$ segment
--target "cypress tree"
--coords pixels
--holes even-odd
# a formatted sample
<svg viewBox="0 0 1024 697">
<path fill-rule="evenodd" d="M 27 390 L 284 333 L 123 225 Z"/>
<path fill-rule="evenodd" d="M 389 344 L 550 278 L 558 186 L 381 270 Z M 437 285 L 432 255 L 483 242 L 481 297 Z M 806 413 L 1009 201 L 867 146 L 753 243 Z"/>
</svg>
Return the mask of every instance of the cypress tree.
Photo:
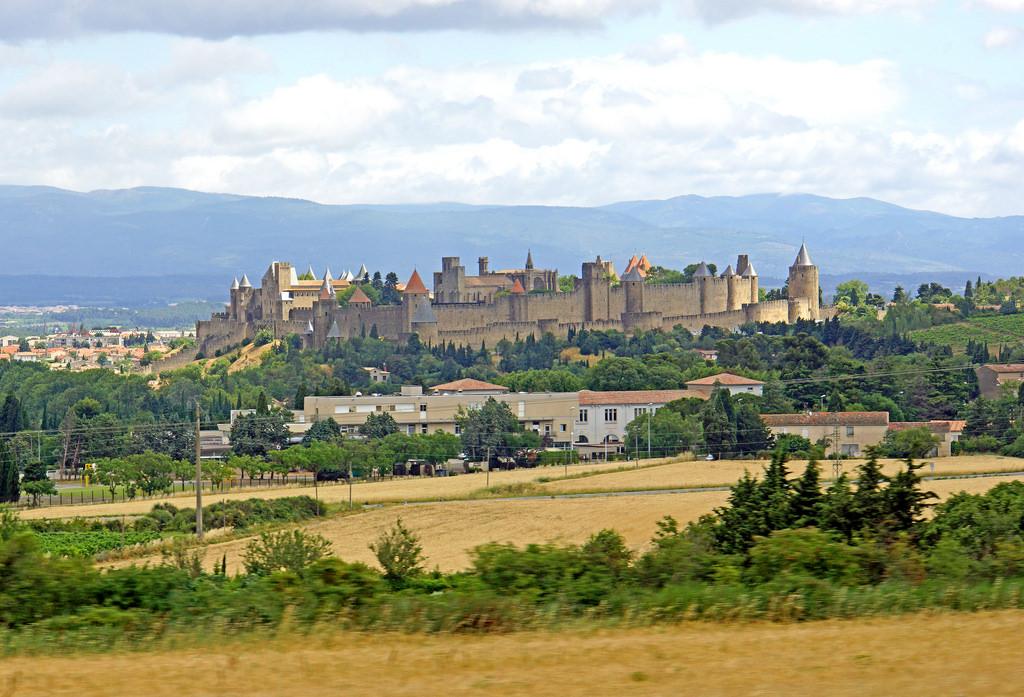
<svg viewBox="0 0 1024 697">
<path fill-rule="evenodd" d="M 896 531 L 907 531 L 913 529 L 921 522 L 924 509 L 929 506 L 928 501 L 937 497 L 933 492 L 920 490 L 921 477 L 916 473 L 923 465 L 915 465 L 909 457 L 905 462 L 905 467 L 891 479 L 890 483 L 885 492 L 886 507 L 890 523 Z"/>
<path fill-rule="evenodd" d="M 0 502 L 11 503 L 17 503 L 20 498 L 20 491 L 19 470 L 12 451 L 6 439 L 0 439 Z"/>
<path fill-rule="evenodd" d="M 858 467 L 857 489 L 853 495 L 854 506 L 856 510 L 860 527 L 875 530 L 883 523 L 886 517 L 886 508 L 885 493 L 881 486 L 889 480 L 882 472 L 875 451 L 871 448 L 868 452 L 869 458 Z"/>
<path fill-rule="evenodd" d="M 847 477 L 844 472 L 834 481 L 825 494 L 821 502 L 819 523 L 823 529 L 834 531 L 842 535 L 847 542 L 852 542 L 854 534 L 861 526 L 853 494 Z"/>
<path fill-rule="evenodd" d="M 819 527 L 822 501 L 822 494 L 820 488 L 820 468 L 816 460 L 812 458 L 808 462 L 804 471 L 793 487 L 794 494 L 791 503 L 791 514 L 795 527 Z"/>
<path fill-rule="evenodd" d="M 269 409 L 267 397 L 264 391 L 261 390 L 258 396 L 255 411 L 257 415 L 265 415 L 269 413 Z"/>
</svg>

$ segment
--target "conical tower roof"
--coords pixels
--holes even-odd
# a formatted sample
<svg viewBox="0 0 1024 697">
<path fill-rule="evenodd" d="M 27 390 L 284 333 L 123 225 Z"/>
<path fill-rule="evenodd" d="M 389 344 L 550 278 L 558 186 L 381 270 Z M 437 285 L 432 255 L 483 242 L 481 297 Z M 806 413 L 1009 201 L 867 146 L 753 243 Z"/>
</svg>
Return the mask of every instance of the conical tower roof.
<svg viewBox="0 0 1024 697">
<path fill-rule="evenodd" d="M 230 288 L 231 290 L 235 290 L 239 289 L 239 281 L 237 277 L 234 277 L 232 284 Z"/>
<path fill-rule="evenodd" d="M 355 290 L 349 299 L 349 304 L 372 304 L 371 300 L 359 286 L 355 286 Z"/>
<path fill-rule="evenodd" d="M 298 276 L 295 267 L 290 267 L 290 271 L 289 278 L 290 283 L 293 287 L 298 285 Z"/>
<path fill-rule="evenodd" d="M 366 264 L 361 264 L 357 273 L 356 274 L 356 279 L 361 280 L 368 275 L 368 270 L 365 265 Z"/>
<path fill-rule="evenodd" d="M 327 278 L 325 278 L 321 287 L 319 294 L 319 300 L 328 300 L 335 297 L 335 293 L 332 282 Z"/>
<path fill-rule="evenodd" d="M 336 320 L 333 320 L 331 325 L 327 334 L 327 339 L 340 339 L 342 335 L 339 327 Z"/>
<path fill-rule="evenodd" d="M 244 273 L 239 287 L 242 288 L 252 288 L 252 286 L 247 276 L 248 275 Z"/>
<path fill-rule="evenodd" d="M 627 273 L 637 266 L 640 261 L 638 257 L 634 254 L 629 260 L 626 266 L 625 272 Z"/>
<path fill-rule="evenodd" d="M 645 254 L 642 254 L 638 264 L 640 271 L 645 274 L 652 268 L 652 265 Z"/>
<path fill-rule="evenodd" d="M 308 276 L 313 279 L 317 278 L 316 277 L 316 274 L 314 269 L 312 265 L 310 264 L 305 274 L 304 275 Z"/>
<path fill-rule="evenodd" d="M 327 267 L 324 274 L 323 280 L 328 283 L 332 282 L 334 280 L 329 267 Z"/>
<path fill-rule="evenodd" d="M 314 327 L 312 322 L 310 319 L 307 324 L 306 333 L 309 334 L 313 334 L 314 332 Z"/>
<path fill-rule="evenodd" d="M 352 270 L 347 270 L 342 274 L 341 278 L 346 281 L 351 282 L 355 280 L 355 277 L 351 271 Z"/>
<path fill-rule="evenodd" d="M 723 277 L 731 277 L 736 275 L 731 264 L 730 264 L 721 275 Z"/>
<path fill-rule="evenodd" d="M 748 263 L 741 277 L 748 278 L 757 277 L 758 275 L 752 263 Z"/>
<path fill-rule="evenodd" d="M 526 264 L 525 268 L 528 270 L 532 270 L 534 267 L 534 263 L 532 257 L 532 250 L 528 250 L 528 256 L 527 254 Z"/>
<path fill-rule="evenodd" d="M 525 294 L 525 290 L 523 286 L 518 278 L 516 278 L 513 286 L 510 292 L 514 294 L 520 295 Z"/>
<path fill-rule="evenodd" d="M 437 318 L 433 310 L 430 302 L 420 302 L 416 308 L 413 315 L 412 320 L 413 323 L 437 323 Z"/>
<path fill-rule="evenodd" d="M 707 264 L 703 261 L 701 261 L 694 273 L 694 277 L 699 278 L 707 277 L 711 277 L 712 274 Z"/>
<path fill-rule="evenodd" d="M 407 294 L 427 294 L 429 293 L 417 271 L 414 269 L 407 283 L 406 282 L 404 293 Z"/>
<path fill-rule="evenodd" d="M 802 243 L 793 266 L 813 266 L 813 263 L 810 257 L 805 243 Z"/>
<path fill-rule="evenodd" d="M 627 282 L 644 282 L 644 277 L 640 271 L 639 265 L 634 265 L 629 271 L 624 274 L 620 280 L 624 283 Z"/>
</svg>

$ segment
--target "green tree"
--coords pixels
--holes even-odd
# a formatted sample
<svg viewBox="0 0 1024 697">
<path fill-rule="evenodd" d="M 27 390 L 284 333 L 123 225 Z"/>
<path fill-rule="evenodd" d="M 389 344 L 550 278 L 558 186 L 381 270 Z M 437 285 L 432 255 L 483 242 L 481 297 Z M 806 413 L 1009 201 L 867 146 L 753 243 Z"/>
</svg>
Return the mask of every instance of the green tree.
<svg viewBox="0 0 1024 697">
<path fill-rule="evenodd" d="M 422 549 L 418 536 L 408 529 L 399 518 L 391 529 L 384 532 L 369 547 L 374 554 L 385 574 L 386 578 L 395 583 L 402 583 L 417 575 L 422 573 L 423 556 Z"/>
<path fill-rule="evenodd" d="M 938 437 L 933 434 L 927 426 L 888 432 L 879 450 L 889 457 L 918 459 L 930 456 L 940 442 Z"/>
<path fill-rule="evenodd" d="M 265 457 L 269 451 L 278 450 L 287 444 L 289 435 L 286 424 L 287 418 L 284 412 L 277 411 L 267 414 L 246 414 L 237 416 L 231 428 L 231 435 L 232 451 L 239 455 L 249 455 Z"/>
<path fill-rule="evenodd" d="M 705 445 L 707 452 L 720 457 L 728 456 L 735 452 L 736 444 L 736 428 L 734 422 L 730 395 L 726 389 L 715 389 L 702 411 L 702 417 Z"/>
<path fill-rule="evenodd" d="M 315 562 L 327 556 L 331 549 L 331 543 L 320 535 L 307 533 L 297 529 L 277 532 L 262 533 L 258 540 L 251 541 L 244 551 L 243 564 L 248 574 L 265 575 L 280 571 L 299 573 Z"/>
<path fill-rule="evenodd" d="M 794 527 L 820 527 L 821 507 L 823 503 L 823 498 L 820 486 L 820 468 L 816 460 L 812 458 L 808 462 L 803 473 L 793 486 L 793 495 L 790 505 Z"/>
<path fill-rule="evenodd" d="M 455 419 L 460 431 L 460 436 L 464 451 L 477 459 L 484 457 L 489 453 L 492 457 L 500 455 L 508 455 L 512 449 L 519 446 L 516 436 L 522 433 L 522 428 L 507 403 L 498 401 L 490 396 L 479 409 L 460 410 Z"/>
<path fill-rule="evenodd" d="M 701 421 L 695 416 L 684 417 L 672 409 L 662 408 L 652 414 L 648 413 L 642 414 L 627 424 L 625 431 L 625 440 L 627 449 L 634 457 L 645 456 L 648 451 L 655 457 L 666 457 L 697 446 L 702 442 L 703 435 Z M 650 444 L 647 440 L 650 432 Z"/>
<path fill-rule="evenodd" d="M 877 453 L 873 449 L 868 451 L 868 459 L 857 468 L 857 488 L 853 495 L 853 502 L 856 513 L 856 521 L 861 528 L 871 532 L 879 530 L 887 518 L 887 505 L 885 492 L 882 487 L 889 479 L 883 474 L 877 458 Z"/>
<path fill-rule="evenodd" d="M 827 490 L 821 504 L 820 523 L 823 529 L 834 531 L 842 536 L 848 543 L 853 541 L 854 536 L 861 526 L 861 521 L 853 492 L 846 474 L 842 473 Z"/>
<path fill-rule="evenodd" d="M 897 531 L 909 531 L 919 526 L 922 522 L 925 509 L 930 505 L 927 501 L 938 498 L 933 492 L 920 490 L 921 479 L 917 472 L 923 465 L 915 465 L 911 459 L 907 457 L 904 467 L 896 475 L 892 477 L 884 493 L 887 510 L 891 526 Z"/>
<path fill-rule="evenodd" d="M 398 424 L 389 412 L 377 412 L 368 414 L 365 422 L 359 426 L 359 433 L 369 438 L 376 439 L 381 439 L 388 435 L 398 431 Z"/>
<path fill-rule="evenodd" d="M 341 430 L 339 424 L 332 418 L 320 419 L 313 423 L 303 436 L 303 444 L 308 444 L 315 441 L 325 441 L 329 442 L 337 440 L 341 437 Z"/>
<path fill-rule="evenodd" d="M 0 502 L 11 503 L 17 503 L 20 499 L 20 475 L 18 466 L 13 453 L 7 442 L 6 438 L 0 437 Z"/>
</svg>

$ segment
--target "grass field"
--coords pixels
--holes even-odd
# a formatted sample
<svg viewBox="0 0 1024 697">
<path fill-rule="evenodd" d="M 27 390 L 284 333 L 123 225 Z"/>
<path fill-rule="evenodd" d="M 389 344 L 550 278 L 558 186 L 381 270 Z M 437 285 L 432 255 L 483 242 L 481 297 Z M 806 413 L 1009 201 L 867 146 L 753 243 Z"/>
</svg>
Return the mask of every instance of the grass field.
<svg viewBox="0 0 1024 697">
<path fill-rule="evenodd" d="M 580 498 L 459 501 L 387 506 L 361 513 L 310 522 L 301 526 L 306 530 L 323 536 L 332 542 L 334 554 L 348 561 L 360 561 L 377 566 L 368 545 L 399 519 L 421 538 L 427 568 L 451 572 L 467 568 L 472 548 L 488 542 L 523 544 L 532 543 L 581 543 L 603 527 L 620 531 L 630 549 L 643 550 L 656 530 L 657 521 L 669 514 L 682 523 L 691 521 L 725 503 L 728 491 L 670 494 L 630 494 Z M 207 545 L 203 567 L 209 569 L 226 556 L 229 574 L 242 571 L 242 553 L 252 537 Z M 982 479 L 930 481 L 926 487 L 943 499 L 958 491 L 981 492 L 1011 478 L 995 477 Z M 152 556 L 103 564 L 112 567 L 160 562 L 160 556 Z"/>
<path fill-rule="evenodd" d="M 1000 344 L 1018 344 L 1024 341 L 1024 314 L 1016 314 L 973 318 L 961 322 L 937 326 L 910 332 L 911 337 L 917 341 L 924 341 L 951 346 L 955 352 L 962 353 L 970 339 L 989 343 L 991 349 L 997 349 Z"/>
<path fill-rule="evenodd" d="M 315 633 L 310 636 L 287 636 L 236 643 L 222 641 L 202 649 L 93 656 L 8 658 L 0 662 L 0 694 L 22 697 L 108 697 L 143 694 L 149 697 L 247 696 L 251 697 L 476 695 L 558 697 L 701 695 L 705 697 L 813 695 L 817 697 L 937 697 L 941 696 L 998 697 L 1020 694 L 1020 655 L 1012 647 L 1018 645 L 1024 612 L 1005 611 L 968 614 L 922 614 L 892 618 L 788 624 L 684 624 L 645 629 L 614 629 L 484 636 Z"/>
</svg>

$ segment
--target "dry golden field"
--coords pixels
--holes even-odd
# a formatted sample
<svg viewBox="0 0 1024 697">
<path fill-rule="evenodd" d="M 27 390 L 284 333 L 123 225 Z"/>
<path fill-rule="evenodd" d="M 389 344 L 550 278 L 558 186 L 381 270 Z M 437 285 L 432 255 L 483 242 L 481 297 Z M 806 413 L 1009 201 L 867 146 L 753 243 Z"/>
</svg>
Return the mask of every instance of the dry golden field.
<svg viewBox="0 0 1024 697">
<path fill-rule="evenodd" d="M 725 490 L 687 493 L 641 494 L 569 498 L 456 501 L 391 506 L 305 524 L 304 529 L 323 536 L 332 542 L 334 554 L 348 561 L 361 561 L 377 566 L 368 545 L 399 518 L 421 538 L 428 568 L 449 572 L 466 569 L 472 548 L 488 542 L 513 543 L 519 545 L 530 543 L 581 543 L 601 528 L 612 528 L 621 533 L 632 550 L 643 550 L 654 534 L 657 521 L 669 514 L 682 523 L 689 522 L 725 503 L 727 496 Z M 242 552 L 251 538 L 208 544 L 203 565 L 210 569 L 226 555 L 229 573 L 241 571 Z M 993 477 L 984 479 L 946 480 L 927 483 L 927 487 L 943 499 L 958 491 L 982 492 L 1011 477 Z M 146 558 L 113 562 L 110 566 L 160 562 L 156 555 Z"/>
<path fill-rule="evenodd" d="M 640 469 L 614 472 L 630 465 L 623 462 L 582 464 L 568 467 L 570 474 L 607 472 L 603 474 L 537 484 L 551 494 L 595 491 L 624 491 L 651 488 L 690 488 L 733 484 L 746 470 L 758 475 L 766 463 L 759 461 L 703 461 L 664 459 L 641 461 Z M 353 502 L 372 503 L 464 499 L 484 489 L 488 482 L 487 475 L 482 473 L 445 478 L 406 478 L 377 482 L 356 483 L 353 488 Z M 82 517 L 136 515 L 148 512 L 156 501 L 138 500 L 124 503 L 49 507 L 22 512 L 24 518 Z M 935 459 L 935 474 L 1024 471 L 1024 460 L 993 455 Z M 561 466 L 490 473 L 490 487 L 538 482 L 539 479 L 557 479 L 564 474 Z M 283 487 L 275 489 L 251 489 L 222 494 L 204 494 L 204 504 L 226 499 L 269 498 L 314 494 L 313 487 Z M 349 494 L 347 485 L 322 486 L 318 492 L 322 500 L 328 502 L 347 502 Z M 163 499 L 183 507 L 192 506 L 192 496 L 186 495 Z M 884 462 L 886 471 L 894 473 L 901 463 L 895 460 Z M 843 462 L 844 470 L 851 473 L 860 461 L 851 460 Z M 822 463 L 822 474 L 825 479 L 831 478 L 831 463 Z M 804 462 L 788 463 L 795 476 L 803 469 Z M 926 467 L 921 474 L 930 475 L 931 469 Z"/>
<path fill-rule="evenodd" d="M 487 485 L 496 486 L 533 482 L 540 478 L 563 476 L 563 467 L 545 467 L 541 468 L 491 472 L 489 477 L 484 473 L 470 474 L 444 478 L 403 478 L 374 482 L 356 483 L 353 487 L 353 501 L 357 503 L 395 502 L 465 498 L 474 492 L 484 489 Z M 138 500 L 122 503 L 47 507 L 24 511 L 21 515 L 25 518 L 85 517 L 119 515 L 136 515 L 150 511 L 156 500 Z M 314 496 L 314 487 L 289 486 L 269 489 L 245 489 L 225 494 L 204 493 L 204 504 L 228 499 L 273 498 L 304 495 Z M 319 487 L 320 499 L 327 502 L 348 502 L 349 490 L 345 485 L 333 484 Z M 616 469 L 624 465 L 620 462 L 573 465 L 569 469 L 569 473 L 594 472 Z M 190 494 L 160 499 L 185 508 L 194 505 L 194 497 Z M 669 460 L 653 460 L 650 462 L 665 462 Z"/>
<path fill-rule="evenodd" d="M 7 658 L 0 662 L 0 694 L 22 697 L 115 697 L 141 695 L 148 697 L 259 697 L 471 695 L 569 697 L 700 695 L 704 697 L 757 696 L 872 697 L 998 697 L 1021 694 L 1020 631 L 1024 618 L 1020 610 L 969 614 L 921 614 L 891 618 L 790 624 L 685 624 L 644 629 L 573 631 L 485 636 L 316 633 L 311 637 L 284 637 L 268 641 L 218 645 L 198 650 L 88 656 Z"/>
<path fill-rule="evenodd" d="M 533 499 L 486 501 L 467 501 L 390 506 L 362 513 L 313 522 L 303 526 L 305 530 L 322 535 L 333 543 L 333 554 L 348 561 L 361 561 L 377 566 L 368 545 L 399 518 L 421 538 L 428 569 L 437 567 L 446 572 L 462 570 L 468 566 L 470 550 L 487 542 L 511 542 L 519 545 L 545 542 L 580 543 L 602 528 L 613 528 L 622 533 L 631 548 L 642 548 L 654 534 L 657 521 L 668 514 L 682 521 L 692 520 L 725 502 L 726 492 L 702 492 L 690 494 L 627 495 L 582 499 Z M 229 574 L 241 570 L 242 553 L 250 538 L 208 545 L 204 565 L 209 569 L 226 554 Z M 119 562 L 111 566 L 159 562 L 159 556 L 146 559 Z"/>
<path fill-rule="evenodd" d="M 682 461 L 630 471 L 613 472 L 580 478 L 549 482 L 542 485 L 543 489 L 552 493 L 563 493 L 597 491 L 617 491 L 664 488 L 690 488 L 734 484 L 747 470 L 756 477 L 767 463 L 760 461 L 723 461 Z M 1024 471 L 1024 460 L 997 456 L 945 457 L 931 461 L 919 472 L 922 476 Z M 904 464 L 898 460 L 882 460 L 884 471 L 888 474 L 895 474 Z M 863 460 L 846 460 L 841 462 L 844 472 L 851 476 Z M 794 461 L 786 464 L 793 475 L 800 475 L 807 463 L 803 461 Z M 832 462 L 821 462 L 822 479 L 832 479 Z"/>
</svg>

